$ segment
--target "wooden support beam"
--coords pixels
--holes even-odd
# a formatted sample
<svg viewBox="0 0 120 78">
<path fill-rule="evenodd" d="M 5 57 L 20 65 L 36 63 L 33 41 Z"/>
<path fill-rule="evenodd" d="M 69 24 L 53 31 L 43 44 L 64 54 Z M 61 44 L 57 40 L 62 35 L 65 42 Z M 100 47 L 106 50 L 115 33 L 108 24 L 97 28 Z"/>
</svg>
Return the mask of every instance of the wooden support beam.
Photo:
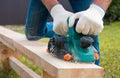
<svg viewBox="0 0 120 78">
<path fill-rule="evenodd" d="M 2 27 L 0 25 L 0 41 L 4 44 L 11 48 L 12 49 L 16 52 L 19 52 L 20 53 L 33 62 L 37 65 L 41 67 L 44 71 L 45 72 L 50 75 L 52 76 L 50 77 L 57 78 L 103 78 L 104 73 L 104 69 L 103 68 L 92 63 L 73 63 L 64 61 L 56 58 L 50 55 L 45 52 L 47 47 L 47 45 L 48 44 L 37 41 L 30 41 L 26 40 L 26 39 L 25 35 L 20 34 L 10 30 Z"/>
<path fill-rule="evenodd" d="M 23 64 L 18 60 L 14 57 L 10 57 L 9 60 L 9 61 L 11 68 L 15 70 L 21 77 L 22 78 L 41 78 L 39 75 L 34 72 L 29 68 Z"/>
<path fill-rule="evenodd" d="M 10 56 L 15 56 L 13 57 L 19 58 L 19 57 L 18 53 L 14 52 L 14 51 L 1 43 L 0 44 L 0 58 L 2 65 L 2 70 L 5 71 L 10 69 L 9 62 L 9 60 L 8 60 Z"/>
</svg>

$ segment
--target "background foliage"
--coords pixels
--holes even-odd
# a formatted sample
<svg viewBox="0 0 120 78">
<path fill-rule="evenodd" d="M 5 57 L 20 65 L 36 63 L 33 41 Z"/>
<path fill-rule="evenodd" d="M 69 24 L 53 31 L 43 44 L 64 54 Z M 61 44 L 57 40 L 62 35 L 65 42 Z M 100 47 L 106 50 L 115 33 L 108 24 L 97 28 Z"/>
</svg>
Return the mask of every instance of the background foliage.
<svg viewBox="0 0 120 78">
<path fill-rule="evenodd" d="M 114 21 L 120 21 L 120 0 L 112 0 L 112 2 L 106 13 L 104 20 L 106 24 L 108 24 Z"/>
</svg>

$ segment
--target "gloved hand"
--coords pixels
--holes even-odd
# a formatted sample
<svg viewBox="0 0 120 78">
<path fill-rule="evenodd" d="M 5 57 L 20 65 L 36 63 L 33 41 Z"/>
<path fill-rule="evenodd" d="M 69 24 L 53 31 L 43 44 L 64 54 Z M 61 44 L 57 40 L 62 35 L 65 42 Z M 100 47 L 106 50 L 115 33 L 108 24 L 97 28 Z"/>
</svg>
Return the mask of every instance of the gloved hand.
<svg viewBox="0 0 120 78">
<path fill-rule="evenodd" d="M 87 10 L 76 13 L 70 17 L 69 22 L 69 26 L 72 27 L 74 25 L 75 21 L 75 19 L 79 19 L 76 25 L 76 31 L 79 33 L 81 33 L 85 35 L 88 34 L 93 35 L 97 35 L 102 31 L 104 27 L 103 24 L 103 19 L 102 21 L 104 14 L 105 16 L 105 11 L 99 6 L 95 4 L 91 4 L 91 5 Z"/>
<path fill-rule="evenodd" d="M 66 11 L 61 4 L 57 4 L 54 6 L 53 7 L 50 12 L 50 13 L 53 18 L 53 31 L 58 34 L 61 35 L 67 35 L 68 31 L 67 18 L 71 16 L 73 13 Z"/>
</svg>

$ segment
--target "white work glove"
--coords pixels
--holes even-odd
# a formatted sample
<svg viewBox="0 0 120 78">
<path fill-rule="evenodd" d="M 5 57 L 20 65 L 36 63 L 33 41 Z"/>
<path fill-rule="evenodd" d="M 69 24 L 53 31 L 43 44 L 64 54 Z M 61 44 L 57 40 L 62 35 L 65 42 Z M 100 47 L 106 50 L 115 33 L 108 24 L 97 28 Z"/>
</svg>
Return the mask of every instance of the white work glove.
<svg viewBox="0 0 120 78">
<path fill-rule="evenodd" d="M 68 27 L 67 22 L 68 17 L 70 17 L 73 13 L 66 11 L 61 4 L 57 4 L 51 9 L 50 13 L 53 18 L 53 31 L 58 34 L 61 35 L 67 35 L 68 31 Z"/>
<path fill-rule="evenodd" d="M 85 35 L 89 34 L 90 35 L 97 35 L 102 31 L 104 27 L 103 24 L 103 20 L 102 20 L 105 14 L 105 11 L 99 6 L 95 4 L 91 4 L 91 5 L 87 10 L 76 13 L 70 17 L 69 22 L 69 26 L 72 27 L 74 25 L 75 21 L 75 19 L 79 19 L 76 25 L 76 31 L 79 33 L 81 33 Z"/>
</svg>

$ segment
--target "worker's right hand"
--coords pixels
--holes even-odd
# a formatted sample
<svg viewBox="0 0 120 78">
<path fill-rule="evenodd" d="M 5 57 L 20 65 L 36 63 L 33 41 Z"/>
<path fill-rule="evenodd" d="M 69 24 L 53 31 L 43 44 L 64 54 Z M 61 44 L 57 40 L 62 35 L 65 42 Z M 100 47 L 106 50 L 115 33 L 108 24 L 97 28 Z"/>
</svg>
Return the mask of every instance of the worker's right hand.
<svg viewBox="0 0 120 78">
<path fill-rule="evenodd" d="M 105 14 L 105 13 L 104 9 L 100 8 L 102 7 L 96 4 L 91 4 L 89 8 L 87 10 L 79 12 L 76 13 L 69 18 L 69 25 L 70 27 L 74 26 L 75 20 L 78 19 L 78 21 L 75 27 L 76 27 L 75 30 L 76 28 L 76 32 L 81 33 L 85 35 L 89 34 L 90 35 L 98 35 L 103 29 L 104 28 L 103 23 L 103 18 Z"/>
<path fill-rule="evenodd" d="M 68 33 L 68 28 L 67 21 L 68 17 L 70 17 L 73 13 L 66 11 L 61 4 L 55 4 L 57 5 L 53 6 L 50 12 L 50 13 L 53 18 L 53 30 L 56 34 L 63 35 L 67 35 Z"/>
</svg>

